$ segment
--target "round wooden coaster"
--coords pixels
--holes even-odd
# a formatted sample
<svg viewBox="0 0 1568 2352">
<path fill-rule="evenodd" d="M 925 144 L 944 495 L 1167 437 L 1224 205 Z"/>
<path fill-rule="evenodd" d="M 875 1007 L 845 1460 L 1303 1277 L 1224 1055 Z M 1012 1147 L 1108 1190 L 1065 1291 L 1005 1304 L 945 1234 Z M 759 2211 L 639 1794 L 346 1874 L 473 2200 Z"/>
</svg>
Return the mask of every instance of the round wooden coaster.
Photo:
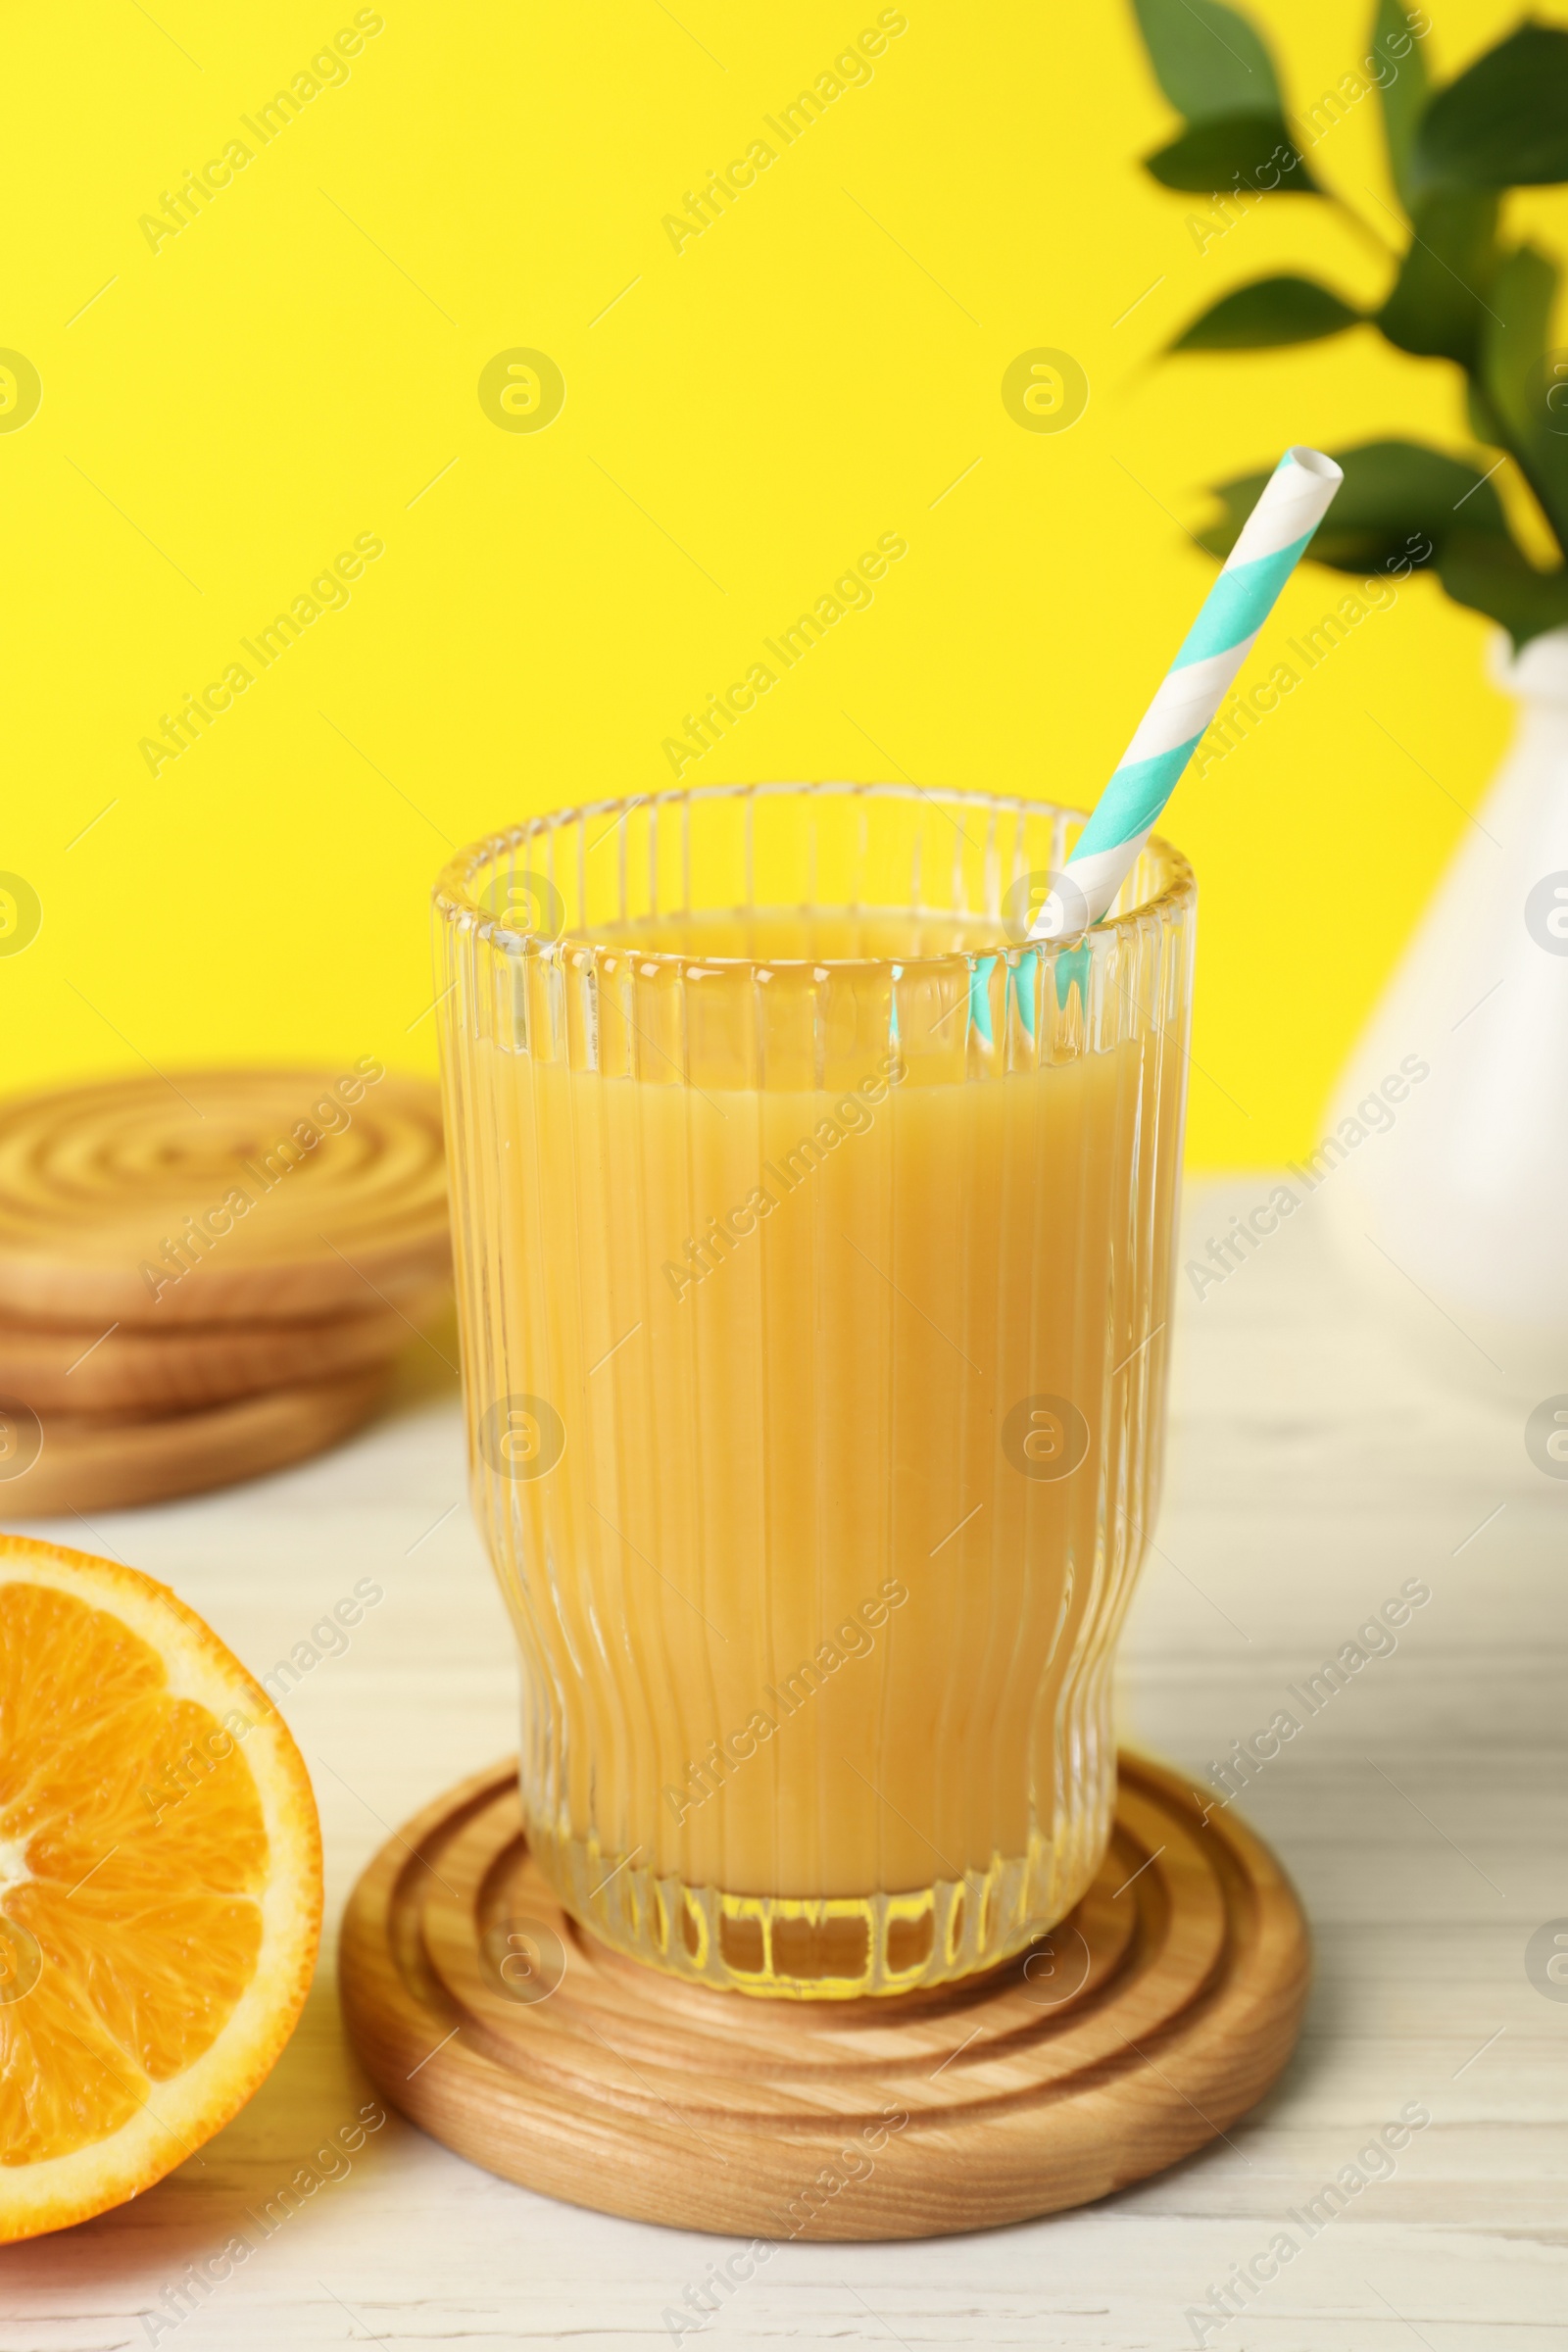
<svg viewBox="0 0 1568 2352">
<path fill-rule="evenodd" d="M 387 1359 L 443 1307 L 449 1294 L 446 1285 L 431 1285 L 395 1306 L 318 1323 L 180 1326 L 155 1331 L 113 1325 L 107 1332 L 0 1323 L 0 1395 L 47 1414 L 132 1410 L 143 1417 L 205 1406 L 262 1391 L 327 1379 Z"/>
<path fill-rule="evenodd" d="M 91 1327 L 313 1320 L 366 1312 L 445 1273 L 449 1249 L 439 1092 L 426 1081 L 391 1075 L 249 1070 L 196 1072 L 117 1080 L 0 1102 L 0 1314 L 17 1322 Z"/>
<path fill-rule="evenodd" d="M 1094 2200 L 1169 2165 L 1225 2131 L 1281 2073 L 1296 2039 L 1310 1974 L 1306 1929 L 1293 1889 L 1268 1850 L 1229 1813 L 1202 1820 L 1191 1791 L 1171 1773 L 1124 1753 L 1113 1835 L 1101 1874 L 1077 1910 L 1027 1955 L 981 1980 L 926 1995 L 795 2003 L 697 1987 L 612 1952 L 570 1922 L 530 1858 L 511 1766 L 475 1777 L 437 1800 L 384 1846 L 355 1887 L 343 1925 L 339 1983 L 349 2034 L 379 2091 L 433 2135 L 491 2172 L 565 2200 L 640 2220 L 761 2238 L 879 2239 L 985 2229 Z"/>
<path fill-rule="evenodd" d="M 384 1360 L 331 1381 L 286 1387 L 205 1409 L 165 1418 L 138 1417 L 133 1408 L 97 1416 L 42 1415 L 0 1396 L 0 1519 L 11 1520 L 130 1506 L 211 1490 L 273 1470 L 322 1451 L 368 1419 L 388 1387 L 390 1368 Z"/>
</svg>

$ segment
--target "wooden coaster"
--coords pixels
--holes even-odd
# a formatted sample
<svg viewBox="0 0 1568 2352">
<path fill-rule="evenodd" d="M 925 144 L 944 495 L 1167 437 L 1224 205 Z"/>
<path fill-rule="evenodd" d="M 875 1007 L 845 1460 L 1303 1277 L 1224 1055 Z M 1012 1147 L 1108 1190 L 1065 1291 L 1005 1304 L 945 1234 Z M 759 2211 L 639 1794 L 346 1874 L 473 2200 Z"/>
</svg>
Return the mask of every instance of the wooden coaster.
<svg viewBox="0 0 1568 2352">
<path fill-rule="evenodd" d="M 370 1310 L 445 1274 L 449 1250 L 440 1102 L 434 1085 L 406 1076 L 249 1070 L 128 1078 L 0 1102 L 0 1315 L 20 1323 L 89 1327 L 317 1320 Z"/>
<path fill-rule="evenodd" d="M 801 2004 L 697 1987 L 611 1952 L 568 1919 L 528 1855 L 512 1766 L 476 1776 L 425 1809 L 380 1850 L 356 1886 L 343 1924 L 339 1983 L 349 2034 L 379 2091 L 427 2132 L 489 2171 L 569 2202 L 666 2225 L 764 2238 L 870 2239 L 925 2236 L 997 2226 L 1090 2201 L 1166 2167 L 1225 2131 L 1278 2077 L 1295 2043 L 1310 1974 L 1306 1929 L 1294 1892 L 1269 1851 L 1229 1812 L 1201 1820 L 1191 1790 L 1171 1773 L 1124 1753 L 1113 1835 L 1102 1869 L 1079 1908 L 1027 1955 L 981 1980 L 929 1993 Z"/>
<path fill-rule="evenodd" d="M 125 1409 L 146 1417 L 204 1406 L 262 1391 L 328 1379 L 388 1358 L 440 1310 L 449 1294 L 444 1283 L 412 1295 L 403 1305 L 318 1323 L 183 1326 L 155 1331 L 120 1326 L 107 1332 L 0 1323 L 0 1396 L 40 1412 L 96 1413 Z"/>
<path fill-rule="evenodd" d="M 239 1482 L 307 1458 L 336 1443 L 370 1417 L 388 1387 L 390 1367 L 383 1361 L 331 1381 L 282 1388 L 198 1411 L 162 1418 L 138 1417 L 133 1407 L 98 1416 L 42 1415 L 0 1397 L 0 1521 L 143 1504 Z"/>
</svg>

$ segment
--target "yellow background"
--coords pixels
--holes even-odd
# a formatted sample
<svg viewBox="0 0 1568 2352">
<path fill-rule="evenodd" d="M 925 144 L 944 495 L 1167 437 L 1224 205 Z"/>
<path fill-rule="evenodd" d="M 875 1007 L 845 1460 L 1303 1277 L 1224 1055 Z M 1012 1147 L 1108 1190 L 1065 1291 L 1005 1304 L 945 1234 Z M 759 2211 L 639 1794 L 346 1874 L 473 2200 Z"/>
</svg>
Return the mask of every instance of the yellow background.
<svg viewBox="0 0 1568 2352">
<path fill-rule="evenodd" d="M 668 784 L 662 741 L 886 530 L 905 534 L 910 554 L 686 779 L 889 775 L 1094 799 L 1212 575 L 1182 528 L 1207 513 L 1200 486 L 1304 440 L 1327 447 L 1393 431 L 1464 445 L 1452 371 L 1392 354 L 1368 330 L 1295 353 L 1158 363 L 1159 346 L 1227 287 L 1295 265 L 1370 301 L 1387 273 L 1350 226 L 1307 199 L 1265 204 L 1201 252 L 1187 220 L 1208 206 L 1153 186 L 1134 160 L 1174 132 L 1121 6 L 907 4 L 908 29 L 714 225 L 676 254 L 661 224 L 878 14 L 857 0 L 763 11 L 716 0 L 615 0 L 595 9 L 387 0 L 383 31 L 178 235 L 152 251 L 137 221 L 211 156 L 356 13 L 326 0 L 251 12 L 159 0 L 153 14 L 109 0 L 62 27 L 49 13 L 8 18 L 6 275 L 0 336 L 40 370 L 41 410 L 0 442 L 6 805 L 0 859 L 40 893 L 42 932 L 0 969 L 8 1083 L 239 1057 L 433 1065 L 426 892 L 450 846 L 546 806 Z M 1487 624 L 1417 581 L 1365 622 L 1232 758 L 1179 789 L 1165 825 L 1198 863 L 1203 892 L 1191 1141 L 1198 1165 L 1265 1165 L 1310 1143 L 1334 1073 L 1500 756 L 1509 710 L 1481 674 Z M 387 552 L 182 758 L 150 775 L 137 744 L 364 531 Z M 1257 5 L 1300 109 L 1364 49 L 1368 7 Z M 1090 408 L 1070 432 L 1024 432 L 999 397 L 1006 364 L 1033 346 L 1065 348 L 1089 372 Z M 514 345 L 544 349 L 565 374 L 566 405 L 547 431 L 500 431 L 475 394 L 485 362 Z M 1313 167 L 1391 232 L 1372 98 L 1313 149 Z M 1449 0 L 1426 48 L 1445 76 L 1514 23 L 1512 6 Z M 1309 627 L 1348 584 L 1308 566 L 1287 590 L 1274 635 Z M 1568 200 L 1554 192 L 1513 201 L 1563 251 Z"/>
</svg>

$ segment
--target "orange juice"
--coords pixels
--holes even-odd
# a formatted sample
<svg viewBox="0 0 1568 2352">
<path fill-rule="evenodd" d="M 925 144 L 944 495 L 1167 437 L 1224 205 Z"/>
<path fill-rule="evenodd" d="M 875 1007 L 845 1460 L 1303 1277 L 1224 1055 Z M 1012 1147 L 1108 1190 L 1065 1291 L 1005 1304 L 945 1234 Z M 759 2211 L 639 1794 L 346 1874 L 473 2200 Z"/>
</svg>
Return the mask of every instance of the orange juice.
<svg viewBox="0 0 1568 2352">
<path fill-rule="evenodd" d="M 994 917 L 699 911 L 596 926 L 529 960 L 516 991 L 448 1063 L 476 1495 L 524 1658 L 523 1795 L 532 1844 L 577 1917 L 621 1947 L 710 1983 L 817 1996 L 897 1989 L 984 1968 L 1047 1930 L 1080 1895 L 1103 1850 L 1113 1785 L 1107 1676 L 1156 1481 L 1183 1063 L 1179 1024 L 1125 1017 L 1085 956 L 1063 991 L 1055 962 L 1017 949 Z M 1118 983 L 1147 1008 L 1149 975 L 1128 962 Z"/>
</svg>

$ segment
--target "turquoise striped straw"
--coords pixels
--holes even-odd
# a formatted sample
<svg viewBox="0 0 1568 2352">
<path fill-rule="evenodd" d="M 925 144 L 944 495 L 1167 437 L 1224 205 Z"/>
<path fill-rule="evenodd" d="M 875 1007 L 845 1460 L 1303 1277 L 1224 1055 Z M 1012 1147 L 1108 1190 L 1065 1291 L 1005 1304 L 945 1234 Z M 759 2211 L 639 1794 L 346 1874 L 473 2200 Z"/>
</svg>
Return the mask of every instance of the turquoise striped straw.
<svg viewBox="0 0 1568 2352">
<path fill-rule="evenodd" d="M 1194 623 L 1067 860 L 1059 886 L 1045 899 L 1027 935 L 1035 941 L 1073 937 L 1102 918 L 1114 899 L 1283 588 L 1308 546 L 1344 477 L 1333 459 L 1305 447 L 1289 449 L 1266 484 Z"/>
</svg>

